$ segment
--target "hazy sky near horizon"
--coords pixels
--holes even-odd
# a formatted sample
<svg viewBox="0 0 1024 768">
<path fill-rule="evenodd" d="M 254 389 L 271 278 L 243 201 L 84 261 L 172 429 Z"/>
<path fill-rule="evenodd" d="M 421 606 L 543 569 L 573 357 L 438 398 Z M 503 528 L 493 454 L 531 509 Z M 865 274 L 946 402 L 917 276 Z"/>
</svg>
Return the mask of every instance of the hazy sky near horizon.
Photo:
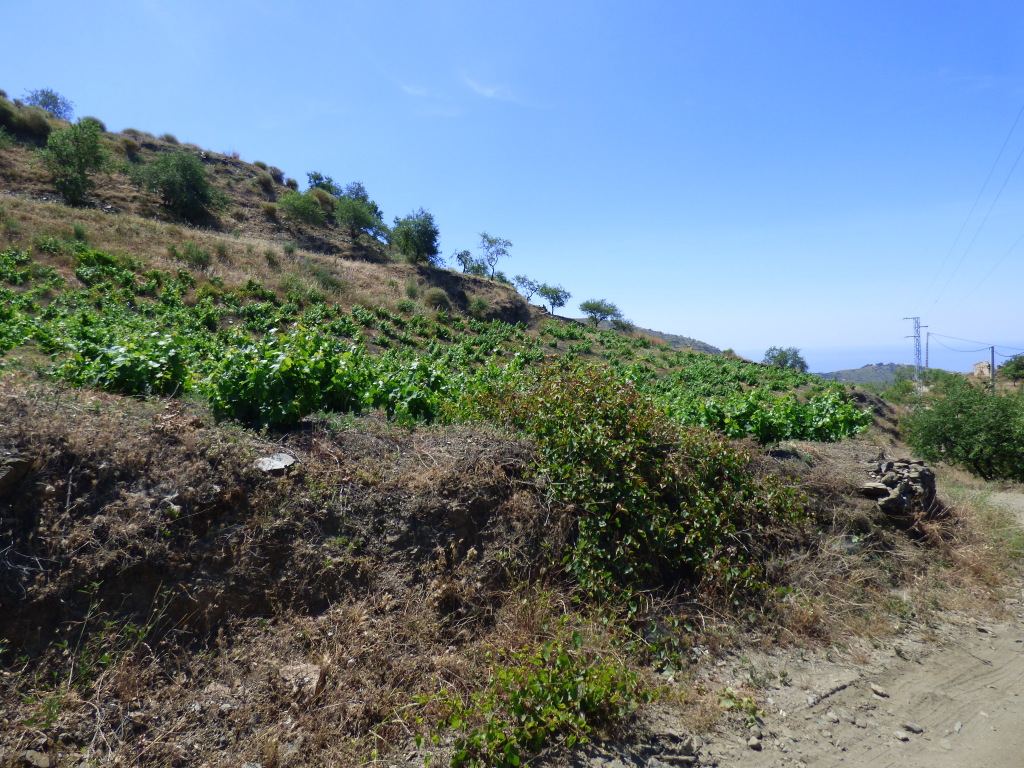
<svg viewBox="0 0 1024 768">
<path fill-rule="evenodd" d="M 34 88 L 51 87 L 74 101 L 77 116 L 99 116 L 111 131 L 133 127 L 275 165 L 303 183 L 309 170 L 364 184 L 389 221 L 424 206 L 438 221 L 444 254 L 476 249 L 483 230 L 514 242 L 503 271 L 563 285 L 573 294 L 567 315 L 585 298 L 607 298 L 638 325 L 697 338 L 757 359 L 772 345 L 799 347 L 815 371 L 913 360 L 910 315 L 941 335 L 930 343 L 931 364 L 961 370 L 988 356 L 987 343 L 1004 356 L 1024 348 L 1024 164 L 1024 118 L 1015 123 L 1024 106 L 1024 3 L 873 0 L 858 2 L 708 0 L 630 3 L 591 1 L 493 3 L 435 0 L 282 3 L 190 0 L 86 3 L 57 0 L 44 4 L 10 3 L 4 8 L 5 46 L 0 86 L 15 98 Z"/>
</svg>

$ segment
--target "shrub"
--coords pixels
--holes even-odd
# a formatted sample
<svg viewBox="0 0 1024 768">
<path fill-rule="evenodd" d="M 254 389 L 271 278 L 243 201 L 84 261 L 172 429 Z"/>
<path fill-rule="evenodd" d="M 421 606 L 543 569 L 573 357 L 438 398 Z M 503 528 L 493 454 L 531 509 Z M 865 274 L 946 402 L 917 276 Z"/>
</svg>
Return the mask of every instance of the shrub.
<svg viewBox="0 0 1024 768">
<path fill-rule="evenodd" d="M 419 294 L 419 287 L 416 281 L 411 278 L 407 283 L 405 289 L 405 293 L 408 299 L 415 300 Z"/>
<path fill-rule="evenodd" d="M 468 313 L 473 317 L 481 320 L 486 318 L 489 311 L 489 306 L 487 300 L 481 297 L 476 297 L 471 300 L 467 308 Z"/>
<path fill-rule="evenodd" d="M 222 241 L 218 241 L 215 246 L 214 250 L 218 258 L 223 261 L 230 261 L 230 252 L 227 244 Z"/>
<path fill-rule="evenodd" d="M 15 132 L 38 140 L 46 139 L 52 130 L 52 126 L 49 119 L 49 113 L 42 108 L 26 106 L 17 110 L 12 127 Z"/>
<path fill-rule="evenodd" d="M 296 190 L 298 189 L 298 182 L 293 178 L 288 178 L 285 183 L 285 184 L 289 189 Z"/>
<path fill-rule="evenodd" d="M 327 215 L 323 208 L 316 198 L 308 194 L 302 194 L 293 190 L 285 193 L 279 198 L 278 205 L 279 209 L 287 218 L 318 226 L 326 225 Z"/>
<path fill-rule="evenodd" d="M 174 258 L 196 268 L 205 268 L 209 266 L 211 259 L 209 251 L 201 248 L 195 243 L 191 241 L 185 241 L 180 251 L 173 244 L 168 246 L 168 252 Z"/>
<path fill-rule="evenodd" d="M 283 248 L 285 255 L 292 257 L 296 253 L 297 247 L 294 242 L 289 241 L 284 243 Z"/>
<path fill-rule="evenodd" d="M 91 174 L 105 166 L 108 157 L 101 143 L 102 133 L 96 122 L 80 121 L 76 124 L 50 134 L 45 149 L 38 151 L 43 163 L 51 174 L 56 188 L 69 204 L 76 205 L 83 203 L 94 186 Z"/>
<path fill-rule="evenodd" d="M 268 169 L 268 164 L 262 161 L 256 161 L 252 164 L 258 168 L 265 171 Z"/>
<path fill-rule="evenodd" d="M 723 595 L 760 586 L 756 554 L 763 545 L 757 538 L 764 525 L 777 525 L 801 516 L 801 496 L 772 477 L 757 479 L 748 468 L 752 457 L 731 445 L 725 437 L 704 429 L 680 427 L 629 381 L 604 368 L 566 362 L 519 374 L 473 397 L 481 415 L 504 422 L 532 436 L 538 442 L 540 469 L 547 476 L 553 496 L 572 509 L 576 532 L 566 557 L 567 568 L 584 590 L 599 600 L 630 598 L 649 588 L 676 591 L 682 583 L 701 583 L 709 592 Z"/>
<path fill-rule="evenodd" d="M 28 105 L 40 108 L 56 117 L 70 122 L 73 118 L 73 103 L 58 92 L 48 88 L 44 88 L 27 92 L 23 100 Z"/>
<path fill-rule="evenodd" d="M 263 214 L 269 219 L 273 220 L 277 218 L 278 214 L 278 205 L 271 202 L 261 202 L 260 207 Z"/>
<path fill-rule="evenodd" d="M 74 240 L 83 244 L 87 242 L 88 238 L 86 227 L 81 223 L 74 223 L 72 230 L 72 236 Z"/>
<path fill-rule="evenodd" d="M 275 183 L 279 185 L 284 185 L 284 176 L 283 172 L 280 168 L 274 167 L 269 167 L 268 172 Z"/>
<path fill-rule="evenodd" d="M 8 132 L 6 128 L 0 125 L 0 149 L 7 149 L 14 145 L 14 136 Z"/>
<path fill-rule="evenodd" d="M 932 461 L 939 460 L 961 465 L 985 479 L 1006 478 L 1024 482 L 1024 393 L 992 393 L 959 378 L 941 384 L 929 402 L 919 404 L 905 421 L 907 441 L 922 458 Z"/>
<path fill-rule="evenodd" d="M 166 133 L 162 135 L 161 134 L 160 139 L 170 144 L 176 145 L 180 144 L 178 140 L 174 135 L 169 133 Z"/>
<path fill-rule="evenodd" d="M 162 154 L 150 164 L 136 171 L 134 177 L 149 189 L 158 193 L 166 206 L 188 220 L 194 221 L 204 216 L 218 201 L 201 161 L 194 155 L 183 150 Z"/>
<path fill-rule="evenodd" d="M 263 191 L 268 193 L 273 190 L 274 182 L 270 174 L 265 171 L 260 171 L 256 177 L 256 183 Z"/>
<path fill-rule="evenodd" d="M 426 306 L 432 309 L 447 312 L 451 310 L 451 301 L 447 293 L 442 289 L 438 287 L 433 287 L 426 290 L 423 295 L 422 303 Z"/>
<path fill-rule="evenodd" d="M 333 196 L 324 189 L 320 187 L 313 187 L 306 193 L 318 202 L 325 213 L 329 213 L 333 212 L 335 205 Z"/>
<path fill-rule="evenodd" d="M 95 124 L 99 129 L 101 133 L 106 133 L 106 127 L 104 122 L 98 118 L 90 116 L 80 118 L 79 123 L 83 123 L 87 122 Z"/>
<path fill-rule="evenodd" d="M 120 143 L 121 148 L 130 160 L 134 160 L 136 159 L 141 148 L 139 142 L 129 136 L 122 136 Z"/>
</svg>

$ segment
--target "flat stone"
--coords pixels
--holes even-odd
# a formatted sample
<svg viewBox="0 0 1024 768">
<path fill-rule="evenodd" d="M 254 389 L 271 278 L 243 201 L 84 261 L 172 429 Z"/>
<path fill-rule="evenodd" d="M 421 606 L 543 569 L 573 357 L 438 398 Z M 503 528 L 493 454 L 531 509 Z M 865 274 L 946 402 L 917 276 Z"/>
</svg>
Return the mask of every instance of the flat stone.
<svg viewBox="0 0 1024 768">
<path fill-rule="evenodd" d="M 254 462 L 254 466 L 258 469 L 264 472 L 276 474 L 282 473 L 289 467 L 296 463 L 296 458 L 286 453 L 280 452 L 268 457 L 261 457 Z"/>
<path fill-rule="evenodd" d="M 883 688 L 874 683 L 870 683 L 870 687 L 873 694 L 882 698 L 888 698 L 889 696 L 888 692 Z"/>
<path fill-rule="evenodd" d="M 27 750 L 20 755 L 23 765 L 35 768 L 50 768 L 51 764 L 49 757 L 35 750 Z"/>
<path fill-rule="evenodd" d="M 868 497 L 877 498 L 890 496 L 890 488 L 884 484 L 879 482 L 870 482 L 864 484 L 861 488 L 861 493 Z"/>
<path fill-rule="evenodd" d="M 910 734 L 905 731 L 901 730 L 895 730 L 894 733 L 894 737 L 898 740 L 903 742 L 907 742 L 910 738 Z"/>
<path fill-rule="evenodd" d="M 912 721 L 907 720 L 902 723 L 903 728 L 907 731 L 914 734 L 919 734 L 923 733 L 923 727 Z"/>
</svg>

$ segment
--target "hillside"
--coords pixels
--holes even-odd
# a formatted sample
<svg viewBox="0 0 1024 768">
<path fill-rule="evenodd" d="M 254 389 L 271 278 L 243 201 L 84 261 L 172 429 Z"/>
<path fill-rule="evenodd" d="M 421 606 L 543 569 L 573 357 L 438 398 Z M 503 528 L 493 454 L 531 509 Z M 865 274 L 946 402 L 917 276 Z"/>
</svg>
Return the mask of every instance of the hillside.
<svg viewBox="0 0 1024 768">
<path fill-rule="evenodd" d="M 915 369 L 912 365 L 890 363 L 886 364 L 877 363 L 863 366 L 857 369 L 850 369 L 818 374 L 821 378 L 843 382 L 861 384 L 889 385 L 896 381 L 897 374 L 912 375 Z"/>
<path fill-rule="evenodd" d="M 357 189 L 299 193 L 275 170 L 138 132 L 97 134 L 113 160 L 72 207 L 36 151 L 69 124 L 12 102 L 0 103 L 0 543 L 0 765 L 282 766 L 439 764 L 456 766 L 726 764 L 711 747 L 742 733 L 770 754 L 772 743 L 746 731 L 770 709 L 764 675 L 724 680 L 725 658 L 761 647 L 854 647 L 857 637 L 884 647 L 945 609 L 992 610 L 1013 563 L 1004 520 L 957 501 L 958 475 L 911 460 L 892 404 L 815 376 L 657 342 L 648 332 L 621 333 L 562 320 L 532 306 L 504 282 L 442 268 L 421 244 L 407 247 L 374 214 L 352 225 L 344 212 L 373 210 Z M 213 192 L 200 209 L 182 209 L 167 192 L 140 183 L 182 153 L 175 179 L 207 179 Z M 302 197 L 309 221 L 281 213 L 289 190 Z"/>
</svg>

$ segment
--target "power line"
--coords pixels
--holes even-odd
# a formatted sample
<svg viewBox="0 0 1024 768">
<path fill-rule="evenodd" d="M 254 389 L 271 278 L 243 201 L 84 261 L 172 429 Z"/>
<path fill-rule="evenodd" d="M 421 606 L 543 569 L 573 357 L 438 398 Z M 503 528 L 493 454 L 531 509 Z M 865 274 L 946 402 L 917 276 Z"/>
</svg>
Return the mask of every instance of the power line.
<svg viewBox="0 0 1024 768">
<path fill-rule="evenodd" d="M 953 351 L 959 353 L 972 353 L 986 350 L 990 348 L 989 346 L 981 347 L 977 349 L 972 349 L 968 350 L 962 349 L 957 349 L 949 346 L 940 341 L 936 340 L 935 344 L 936 343 L 948 350 Z M 931 334 L 934 336 L 935 334 Z"/>
<path fill-rule="evenodd" d="M 967 343 L 983 345 L 982 349 L 987 349 L 991 347 L 1001 348 L 1020 352 L 1024 352 L 1024 349 L 1001 344 L 996 344 L 947 335 L 929 331 L 929 335 Z M 953 351 L 961 351 L 965 352 L 978 351 L 980 350 L 954 350 L 938 341 L 937 343 Z"/>
<path fill-rule="evenodd" d="M 962 305 L 966 299 L 987 281 L 987 280 L 1009 255 L 1024 239 L 1024 232 L 1018 238 L 995 264 L 989 270 L 981 280 L 972 288 L 962 295 L 961 301 L 946 312 L 943 316 L 944 317 L 954 311 Z"/>
<path fill-rule="evenodd" d="M 1024 104 L 1018 113 L 1013 124 L 1004 141 L 971 207 L 949 249 L 944 257 L 941 265 L 933 274 L 932 279 L 922 295 L 922 299 L 929 294 L 935 282 L 947 263 L 977 206 L 996 168 L 1021 117 L 1024 113 Z"/>
<path fill-rule="evenodd" d="M 970 242 L 944 284 L 942 288 L 937 295 L 935 300 L 927 312 L 930 313 L 941 298 L 952 279 L 955 276 L 967 255 L 970 251 L 989 217 L 1017 166 L 1024 154 L 1024 147 L 1023 145 L 1004 181 L 988 209 L 982 221 L 976 230 Z"/>
</svg>

